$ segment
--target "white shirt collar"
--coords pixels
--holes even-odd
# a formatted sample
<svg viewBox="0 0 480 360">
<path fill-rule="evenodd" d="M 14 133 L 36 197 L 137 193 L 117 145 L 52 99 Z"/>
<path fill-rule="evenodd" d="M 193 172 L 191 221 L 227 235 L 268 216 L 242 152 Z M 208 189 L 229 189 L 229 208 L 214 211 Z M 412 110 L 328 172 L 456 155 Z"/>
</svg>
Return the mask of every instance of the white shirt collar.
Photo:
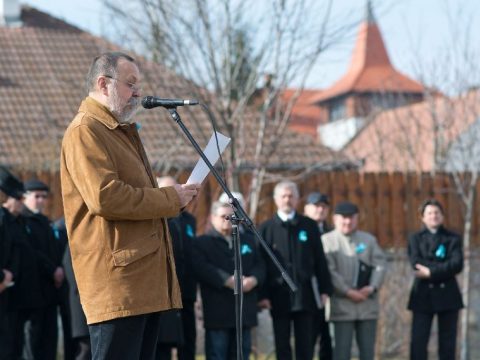
<svg viewBox="0 0 480 360">
<path fill-rule="evenodd" d="M 277 210 L 277 214 L 282 221 L 285 222 L 291 220 L 295 217 L 295 211 L 293 211 L 289 213 L 288 214 L 279 210 L 278 212 Z"/>
</svg>

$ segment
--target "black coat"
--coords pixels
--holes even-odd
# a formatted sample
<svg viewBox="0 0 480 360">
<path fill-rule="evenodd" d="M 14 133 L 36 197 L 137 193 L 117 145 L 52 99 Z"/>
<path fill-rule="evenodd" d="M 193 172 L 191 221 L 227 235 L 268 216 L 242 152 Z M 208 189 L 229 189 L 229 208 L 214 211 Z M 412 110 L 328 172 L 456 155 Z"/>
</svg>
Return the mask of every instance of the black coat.
<svg viewBox="0 0 480 360">
<path fill-rule="evenodd" d="M 194 270 L 200 285 L 204 316 L 204 328 L 209 329 L 218 329 L 235 328 L 235 300 L 233 290 L 224 286 L 225 281 L 234 274 L 234 253 L 222 235 L 213 230 L 205 235 L 198 237 L 194 244 Z M 242 263 L 244 276 L 255 276 L 258 282 L 257 286 L 250 291 L 244 293 L 243 308 L 243 327 L 254 327 L 257 323 L 257 289 L 262 285 L 265 275 L 265 266 L 255 240 L 246 233 L 242 233 L 240 237 Z"/>
<path fill-rule="evenodd" d="M 71 333 L 73 338 L 79 338 L 89 336 L 88 328 L 85 315 L 80 302 L 80 298 L 73 270 L 72 261 L 68 241 L 68 237 L 64 217 L 56 221 L 52 226 L 59 250 L 63 254 L 62 263 L 65 274 L 65 279 L 61 289 L 61 296 L 64 296 L 63 301 L 68 301 L 68 308 L 69 306 Z"/>
<path fill-rule="evenodd" d="M 192 257 L 192 248 L 196 234 L 196 219 L 189 213 L 184 211 L 177 217 L 168 219 L 168 225 L 172 240 L 177 276 L 181 290 L 182 296 L 182 302 L 195 302 L 197 285 L 193 270 Z"/>
<path fill-rule="evenodd" d="M 46 305 L 45 299 L 40 282 L 40 276 L 38 270 L 38 261 L 35 249 L 31 246 L 31 240 L 27 228 L 25 218 L 20 215 L 15 217 L 6 208 L 0 208 L 0 217 L 2 217 L 3 236 L 12 239 L 13 243 L 13 251 L 15 254 L 15 264 L 12 269 L 15 284 L 12 288 L 8 289 L 10 299 L 9 304 L 9 308 L 17 310 L 24 309 L 33 309 L 42 307 Z"/>
<path fill-rule="evenodd" d="M 38 269 L 44 298 L 48 305 L 54 304 L 58 302 L 58 291 L 54 283 L 54 273 L 57 267 L 61 266 L 61 255 L 59 252 L 58 242 L 55 238 L 53 229 L 51 228 L 49 219 L 45 216 L 41 214 L 36 214 L 25 208 L 22 214 L 26 221 L 27 230 L 32 246 L 35 250 L 37 258 Z"/>
<path fill-rule="evenodd" d="M 192 307 L 196 299 L 196 292 L 197 284 L 193 269 L 192 258 L 192 248 L 196 234 L 196 219 L 189 213 L 185 211 L 176 217 L 168 219 L 168 224 L 169 230 L 172 240 L 172 244 L 175 261 L 176 272 L 181 291 L 183 307 Z M 180 310 L 162 311 L 160 319 L 158 342 L 161 343 L 173 344 L 179 346 L 184 345 L 184 332 L 182 318 Z"/>
<path fill-rule="evenodd" d="M 5 277 L 3 269 L 9 270 L 14 276 L 13 282 L 17 280 L 20 261 L 20 255 L 18 246 L 15 246 L 15 242 L 11 235 L 11 231 L 7 227 L 10 222 L 15 219 L 9 214 L 7 210 L 0 206 L 0 283 L 4 281 Z M 8 301 L 11 293 L 11 289 L 7 288 L 0 295 L 0 320 L 3 321 L 5 313 L 8 309 Z"/>
<path fill-rule="evenodd" d="M 456 274 L 460 273 L 463 267 L 463 258 L 462 241 L 459 235 L 444 228 L 440 227 L 435 235 L 426 229 L 421 230 L 410 237 L 408 247 L 408 254 L 411 265 L 415 270 L 415 264 L 420 264 L 429 268 L 431 272 L 431 278 L 427 279 L 421 279 L 415 278 L 411 291 L 407 309 L 418 312 L 434 313 L 444 311 L 461 309 L 463 305 L 460 291 L 455 276 Z"/>
<path fill-rule="evenodd" d="M 332 285 L 324 252 L 317 223 L 311 219 L 298 214 L 290 221 L 284 222 L 275 214 L 273 218 L 263 223 L 260 227 L 260 233 L 293 280 L 299 289 L 294 293 L 291 292 L 281 274 L 265 252 L 264 256 L 267 264 L 267 275 L 265 287 L 262 291 L 262 297 L 270 299 L 272 307 L 272 314 L 286 314 L 292 311 L 314 311 L 319 307 L 315 300 L 312 279 L 315 275 L 317 281 L 319 294 L 332 294 Z"/>
</svg>

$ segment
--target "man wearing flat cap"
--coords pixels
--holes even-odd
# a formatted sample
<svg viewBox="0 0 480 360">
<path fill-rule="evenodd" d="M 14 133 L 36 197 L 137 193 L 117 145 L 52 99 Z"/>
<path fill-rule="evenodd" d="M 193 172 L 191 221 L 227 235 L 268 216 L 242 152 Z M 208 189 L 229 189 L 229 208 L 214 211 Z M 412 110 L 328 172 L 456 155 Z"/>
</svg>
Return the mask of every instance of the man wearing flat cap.
<svg viewBox="0 0 480 360">
<path fill-rule="evenodd" d="M 58 333 L 57 318 L 58 290 L 64 281 L 64 273 L 62 268 L 60 251 L 48 218 L 43 213 L 48 199 L 49 189 L 46 184 L 36 179 L 25 181 L 24 207 L 22 214 L 26 221 L 27 229 L 30 235 L 31 245 L 35 249 L 37 257 L 38 271 L 40 275 L 40 281 L 44 298 L 44 303 L 42 307 L 31 313 L 28 331 L 32 344 L 32 352 L 35 359 L 56 359 L 56 353 Z"/>
<path fill-rule="evenodd" d="M 334 351 L 334 360 L 349 360 L 351 355 L 352 340 L 355 332 L 361 360 L 373 360 L 376 334 L 376 324 L 379 313 L 378 290 L 382 283 L 385 273 L 386 259 L 374 236 L 368 233 L 358 230 L 358 215 L 359 211 L 356 205 L 347 201 L 336 204 L 334 212 L 334 230 L 322 236 L 323 245 L 327 259 L 334 289 L 331 299 L 330 319 L 334 325 L 335 346 Z"/>
<path fill-rule="evenodd" d="M 278 210 L 275 215 L 260 226 L 260 232 L 299 289 L 294 293 L 289 289 L 282 276 L 269 257 L 265 256 L 267 267 L 266 285 L 264 286 L 262 300 L 259 305 L 270 309 L 273 325 L 276 353 L 276 359 L 281 360 L 311 360 L 313 356 L 313 327 L 314 315 L 319 305 L 316 300 L 315 293 L 326 296 L 331 293 L 331 283 L 327 265 L 321 242 L 317 240 L 321 237 L 316 222 L 300 214 L 296 210 L 299 198 L 299 193 L 297 185 L 290 181 L 281 181 L 274 188 L 274 200 Z M 294 358 L 290 343 L 292 326 L 294 331 L 295 349 Z M 315 276 L 317 280 L 315 286 L 312 280 Z"/>
<path fill-rule="evenodd" d="M 328 196 L 319 192 L 313 192 L 308 194 L 304 208 L 304 215 L 315 221 L 318 226 L 320 236 L 332 230 L 331 226 L 327 222 L 330 209 L 330 202 Z M 319 351 L 318 356 L 320 360 L 331 360 L 333 355 L 332 352 L 332 342 L 329 329 L 329 325 L 325 316 L 325 304 L 328 299 L 317 296 L 317 301 L 321 303 L 315 314 L 313 339 L 315 344 L 317 342 L 317 338 L 319 338 Z M 317 239 L 321 244 L 321 238 Z"/>
</svg>

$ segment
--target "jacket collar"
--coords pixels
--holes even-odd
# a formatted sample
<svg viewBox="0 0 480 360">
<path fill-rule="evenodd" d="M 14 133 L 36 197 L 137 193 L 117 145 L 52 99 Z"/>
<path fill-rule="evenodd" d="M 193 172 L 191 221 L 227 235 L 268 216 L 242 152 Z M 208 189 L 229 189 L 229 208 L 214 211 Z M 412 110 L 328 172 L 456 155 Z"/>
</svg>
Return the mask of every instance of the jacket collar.
<svg viewBox="0 0 480 360">
<path fill-rule="evenodd" d="M 92 114 L 98 121 L 105 125 L 108 129 L 112 130 L 117 128 L 120 124 L 113 114 L 112 114 L 108 108 L 96 100 L 89 96 L 82 101 L 78 112 L 83 112 Z"/>
<path fill-rule="evenodd" d="M 16 221 L 18 216 L 17 217 L 12 214 L 8 209 L 2 206 L 0 209 L 0 212 L 3 211 L 5 219 L 9 222 L 14 222 Z"/>
<path fill-rule="evenodd" d="M 445 232 L 445 229 L 443 225 L 440 225 L 436 233 L 432 233 L 425 225 L 423 225 L 422 232 L 424 234 L 431 234 L 429 235 L 441 234 Z"/>
<path fill-rule="evenodd" d="M 225 235 L 224 237 L 223 235 L 213 228 L 208 231 L 207 232 L 206 234 L 213 237 L 217 237 L 220 238 L 225 239 Z"/>
</svg>

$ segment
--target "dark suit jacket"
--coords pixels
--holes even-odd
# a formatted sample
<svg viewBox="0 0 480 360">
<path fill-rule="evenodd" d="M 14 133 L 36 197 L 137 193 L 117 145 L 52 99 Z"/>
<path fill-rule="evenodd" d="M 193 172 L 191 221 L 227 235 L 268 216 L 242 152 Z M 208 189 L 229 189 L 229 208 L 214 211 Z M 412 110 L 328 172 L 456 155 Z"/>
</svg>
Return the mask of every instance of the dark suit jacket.
<svg viewBox="0 0 480 360">
<path fill-rule="evenodd" d="M 53 276 L 57 267 L 61 265 L 61 257 L 59 250 L 58 242 L 55 238 L 53 229 L 51 228 L 49 219 L 45 216 L 41 214 L 36 214 L 25 208 L 22 213 L 26 223 L 26 227 L 32 247 L 35 251 L 37 259 L 38 269 L 44 299 L 50 305 L 58 303 L 58 291 L 54 284 Z"/>
<path fill-rule="evenodd" d="M 263 297 L 270 299 L 272 306 L 272 314 L 284 314 L 293 311 L 315 311 L 317 306 L 312 285 L 312 279 L 315 275 L 319 294 L 332 294 L 332 285 L 317 223 L 311 219 L 298 214 L 290 221 L 284 222 L 275 214 L 273 218 L 263 223 L 260 227 L 260 233 L 298 287 L 298 291 L 294 293 L 291 292 L 280 273 L 268 256 L 264 253 L 265 260 L 267 265 L 267 274 L 266 283 L 262 293 Z"/>
<path fill-rule="evenodd" d="M 415 278 L 411 291 L 407 309 L 417 312 L 423 312 L 432 313 L 451 310 L 457 310 L 463 307 L 461 295 L 455 276 L 456 274 L 460 273 L 463 267 L 463 258 L 462 241 L 459 235 L 440 226 L 436 234 L 432 234 L 428 229 L 424 229 L 412 235 L 409 240 L 408 249 L 408 253 L 411 265 L 414 269 L 416 264 L 421 264 L 429 268 L 431 272 L 431 278 L 427 279 L 421 279 Z"/>
<path fill-rule="evenodd" d="M 25 219 L 22 215 L 15 217 L 6 208 L 0 208 L 0 215 L 3 219 L 2 221 L 4 229 L 3 236 L 13 241 L 12 251 L 19 256 L 14 260 L 15 264 L 12 269 L 15 284 L 12 288 L 8 290 L 10 298 L 9 303 L 9 308 L 17 310 L 39 308 L 46 305 L 46 301 L 40 281 L 38 258 L 35 250 L 32 245 L 32 240 L 28 232 Z"/>
<path fill-rule="evenodd" d="M 195 302 L 196 296 L 197 283 L 193 272 L 192 255 L 192 248 L 196 234 L 196 221 L 193 215 L 185 211 L 176 217 L 168 219 L 169 230 L 171 235 L 177 276 L 182 294 L 182 302 L 187 302 L 191 303 Z"/>
<path fill-rule="evenodd" d="M 183 210 L 178 217 L 168 218 L 168 225 L 171 238 L 175 261 L 176 272 L 181 290 L 183 309 L 190 307 L 192 312 L 196 296 L 197 282 L 194 273 L 192 262 L 192 248 L 196 234 L 196 221 L 193 215 Z M 178 346 L 183 345 L 185 341 L 181 310 L 173 310 L 161 312 L 160 319 L 158 342 Z"/>
<path fill-rule="evenodd" d="M 233 290 L 224 286 L 225 281 L 234 274 L 234 253 L 222 235 L 213 230 L 204 235 L 199 237 L 195 240 L 194 252 L 194 270 L 200 285 L 204 315 L 204 325 L 206 329 L 220 329 L 235 328 L 235 300 Z M 254 239 L 246 233 L 240 234 L 241 256 L 244 276 L 255 276 L 258 281 L 257 286 L 249 292 L 244 293 L 243 308 L 243 325 L 248 328 L 257 325 L 257 289 L 262 285 L 265 275 L 265 266 Z"/>
</svg>

